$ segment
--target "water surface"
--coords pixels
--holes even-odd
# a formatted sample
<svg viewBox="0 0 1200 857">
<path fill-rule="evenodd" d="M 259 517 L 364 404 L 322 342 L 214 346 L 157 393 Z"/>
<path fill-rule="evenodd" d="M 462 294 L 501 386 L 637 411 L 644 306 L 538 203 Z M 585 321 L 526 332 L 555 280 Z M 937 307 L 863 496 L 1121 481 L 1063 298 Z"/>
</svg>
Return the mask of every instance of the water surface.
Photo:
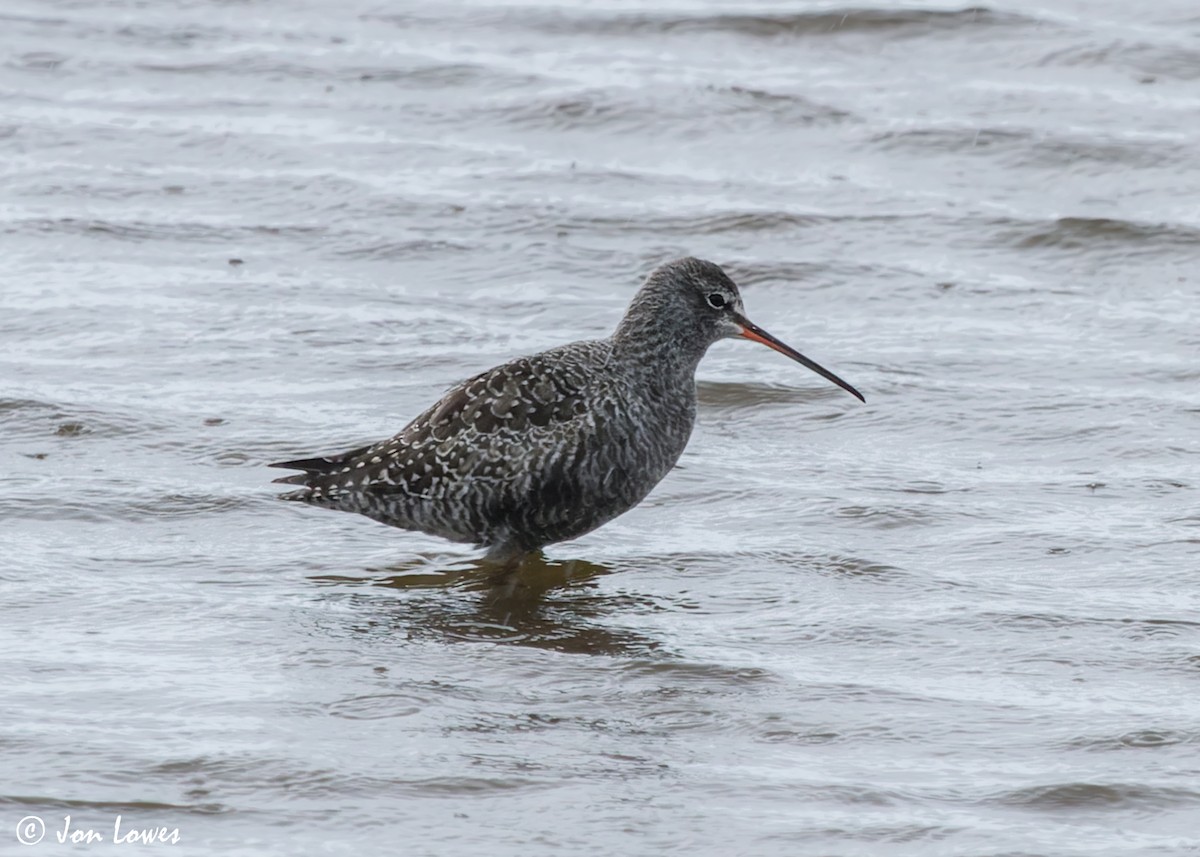
<svg viewBox="0 0 1200 857">
<path fill-rule="evenodd" d="M 1200 674 L 1200 209 L 1200 18 L 1192 2 L 1003 2 L 982 7 L 921 3 L 453 3 L 8 0 L 0 14 L 0 458 L 2 853 L 56 853 L 64 817 L 110 836 L 112 825 L 179 828 L 171 854 L 1173 855 L 1200 851 L 1200 715 L 1191 704 Z M 610 331 L 646 271 L 684 253 L 718 260 L 740 281 L 751 318 L 865 391 L 866 406 L 778 355 L 746 343 L 717 344 L 700 369 L 700 425 L 679 466 L 642 506 L 590 536 L 551 548 L 515 594 L 486 589 L 468 548 L 275 499 L 264 463 L 387 437 L 455 381 L 515 355 Z M 17 845 L 17 821 L 34 814 L 50 829 L 36 849 Z M 76 851 L 133 853 L 106 841 Z"/>
</svg>

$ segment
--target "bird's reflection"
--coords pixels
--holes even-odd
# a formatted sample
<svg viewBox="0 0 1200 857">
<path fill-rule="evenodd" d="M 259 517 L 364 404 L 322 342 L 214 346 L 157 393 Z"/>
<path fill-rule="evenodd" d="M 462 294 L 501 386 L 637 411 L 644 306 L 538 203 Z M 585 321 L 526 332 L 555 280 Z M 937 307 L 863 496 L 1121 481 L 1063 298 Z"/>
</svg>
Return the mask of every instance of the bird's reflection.
<svg viewBox="0 0 1200 857">
<path fill-rule="evenodd" d="M 517 570 L 498 576 L 496 566 L 481 560 L 446 561 L 445 557 L 423 557 L 385 568 L 369 569 L 362 575 L 321 575 L 308 578 L 367 609 L 369 619 L 354 629 L 364 633 L 388 632 L 408 639 L 435 638 L 450 642 L 482 641 L 551 649 L 564 652 L 635 656 L 657 649 L 660 643 L 636 631 L 613 627 L 604 619 L 613 614 L 659 608 L 653 600 L 629 595 L 596 592 L 599 579 L 619 569 L 582 559 L 550 560 L 536 554 L 525 559 Z"/>
</svg>

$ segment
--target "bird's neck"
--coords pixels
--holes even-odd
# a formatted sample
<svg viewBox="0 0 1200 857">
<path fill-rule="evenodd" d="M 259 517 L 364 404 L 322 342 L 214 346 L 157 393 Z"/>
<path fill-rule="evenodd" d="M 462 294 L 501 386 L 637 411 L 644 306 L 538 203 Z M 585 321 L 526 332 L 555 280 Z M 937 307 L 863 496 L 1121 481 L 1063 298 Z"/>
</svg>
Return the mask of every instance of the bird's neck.
<svg viewBox="0 0 1200 857">
<path fill-rule="evenodd" d="M 634 376 L 645 376 L 657 386 L 674 386 L 693 381 L 697 367 L 707 348 L 707 343 L 702 343 L 658 325 L 641 322 L 637 317 L 626 317 L 611 338 L 614 357 L 622 361 Z"/>
</svg>

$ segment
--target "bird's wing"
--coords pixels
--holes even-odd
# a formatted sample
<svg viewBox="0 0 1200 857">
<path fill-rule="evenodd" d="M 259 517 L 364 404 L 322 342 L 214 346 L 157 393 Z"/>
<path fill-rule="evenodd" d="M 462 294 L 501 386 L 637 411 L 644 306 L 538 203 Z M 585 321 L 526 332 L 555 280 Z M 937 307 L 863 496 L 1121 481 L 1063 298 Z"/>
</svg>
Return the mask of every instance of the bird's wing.
<svg viewBox="0 0 1200 857">
<path fill-rule="evenodd" d="M 504 479 L 523 466 L 527 472 L 536 466 L 540 448 L 560 447 L 578 432 L 578 424 L 595 418 L 585 403 L 595 373 L 588 371 L 587 355 L 574 352 L 570 346 L 505 363 L 455 386 L 393 439 L 367 450 L 366 457 L 392 461 L 391 482 L 379 480 L 374 489 L 386 493 L 400 491 L 426 494 L 439 483 L 448 490 L 464 478 L 479 481 Z"/>
<path fill-rule="evenodd" d="M 584 395 L 590 376 L 583 364 L 556 363 L 546 353 L 509 362 L 474 377 L 451 389 L 433 406 L 411 423 L 399 436 L 411 444 L 432 440 L 440 442 L 450 437 L 466 434 L 481 436 L 522 432 L 572 420 L 585 412 Z"/>
<path fill-rule="evenodd" d="M 458 384 L 395 436 L 379 443 L 342 454 L 271 464 L 305 472 L 274 481 L 306 486 L 313 494 L 295 499 L 336 501 L 341 496 L 351 494 L 431 499 L 457 491 L 466 483 L 506 482 L 523 473 L 535 479 L 544 455 L 572 454 L 580 423 L 594 423 L 597 416 L 586 404 L 596 365 L 604 360 L 608 343 L 599 341 L 572 344 L 503 364 Z"/>
</svg>

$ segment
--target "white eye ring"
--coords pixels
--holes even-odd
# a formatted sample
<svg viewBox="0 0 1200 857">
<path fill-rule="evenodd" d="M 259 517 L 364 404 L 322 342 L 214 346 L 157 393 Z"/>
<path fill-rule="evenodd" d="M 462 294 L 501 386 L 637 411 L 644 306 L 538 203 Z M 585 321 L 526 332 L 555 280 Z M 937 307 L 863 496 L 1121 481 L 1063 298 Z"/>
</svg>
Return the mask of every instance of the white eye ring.
<svg viewBox="0 0 1200 857">
<path fill-rule="evenodd" d="M 727 302 L 725 297 L 722 294 L 713 292 L 707 296 L 707 301 L 710 306 L 716 309 L 720 309 L 726 306 Z"/>
</svg>

